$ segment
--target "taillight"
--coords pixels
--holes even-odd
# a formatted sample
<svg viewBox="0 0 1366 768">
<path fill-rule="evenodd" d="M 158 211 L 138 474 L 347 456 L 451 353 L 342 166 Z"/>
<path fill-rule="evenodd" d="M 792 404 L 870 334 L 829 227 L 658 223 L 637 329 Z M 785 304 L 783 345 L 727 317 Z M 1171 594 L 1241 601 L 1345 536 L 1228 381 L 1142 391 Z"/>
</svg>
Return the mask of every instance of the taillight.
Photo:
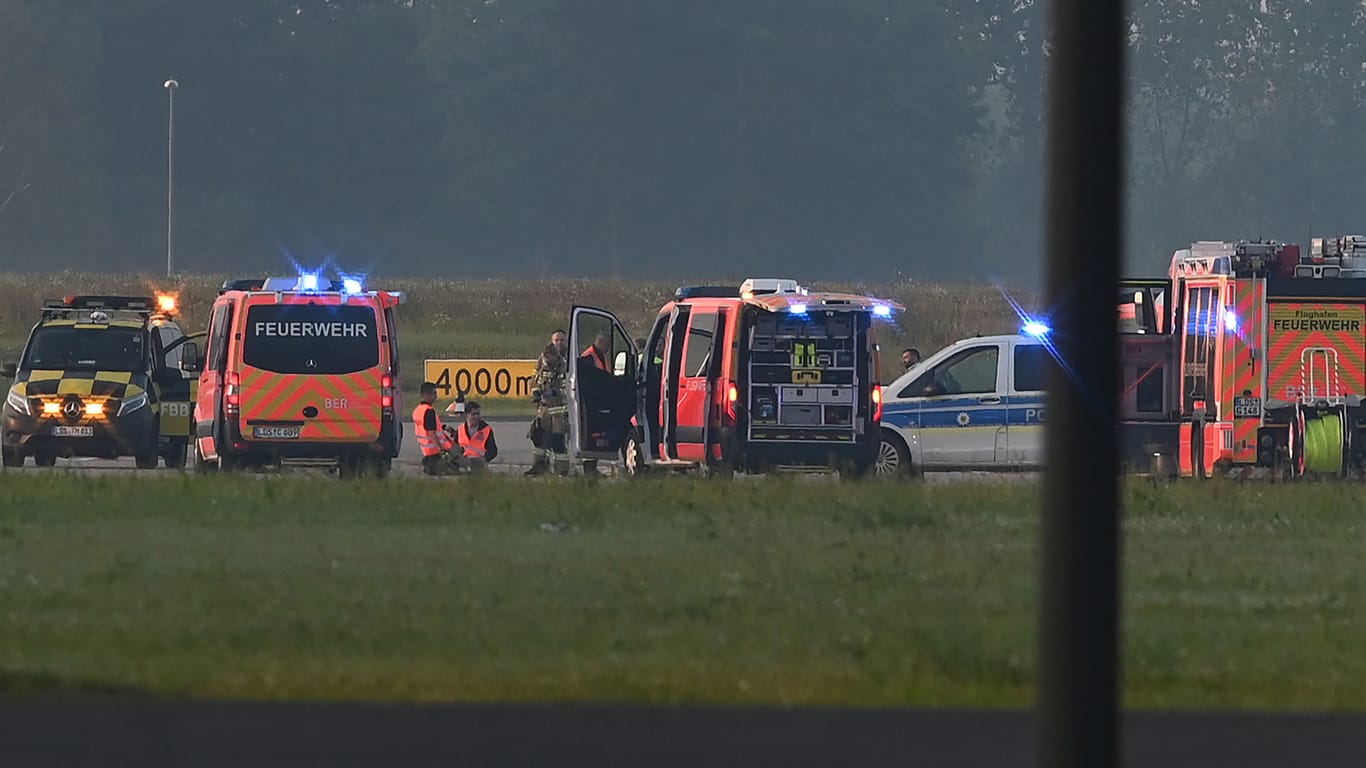
<svg viewBox="0 0 1366 768">
<path fill-rule="evenodd" d="M 737 385 L 734 383 L 729 383 L 726 388 L 725 412 L 728 418 L 733 422 L 736 418 L 736 408 L 739 394 Z"/>
<path fill-rule="evenodd" d="M 240 404 L 240 378 L 238 373 L 234 372 L 228 374 L 225 392 L 225 411 L 230 415 L 236 415 Z"/>
<path fill-rule="evenodd" d="M 389 374 L 382 375 L 381 386 L 381 407 L 387 411 L 391 411 L 393 407 L 393 377 Z"/>
<path fill-rule="evenodd" d="M 872 389 L 872 401 L 874 406 L 873 421 L 877 423 L 881 421 L 883 409 L 882 396 L 882 385 L 874 385 Z"/>
</svg>

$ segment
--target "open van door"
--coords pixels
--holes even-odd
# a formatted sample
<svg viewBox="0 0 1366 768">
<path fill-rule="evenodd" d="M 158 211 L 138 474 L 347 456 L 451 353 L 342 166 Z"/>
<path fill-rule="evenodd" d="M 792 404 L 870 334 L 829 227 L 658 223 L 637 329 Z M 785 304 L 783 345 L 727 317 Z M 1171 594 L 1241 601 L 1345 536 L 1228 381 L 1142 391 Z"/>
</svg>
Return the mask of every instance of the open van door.
<svg viewBox="0 0 1366 768">
<path fill-rule="evenodd" d="M 685 335 L 693 307 L 678 303 L 672 310 L 665 344 L 660 414 L 661 426 L 661 436 L 660 457 L 674 462 L 679 459 L 679 413 L 678 406 L 681 394 L 682 368 L 684 360 Z"/>
<path fill-rule="evenodd" d="M 725 324 L 727 313 L 722 309 L 694 309 L 687 327 L 687 338 L 683 355 L 683 366 L 679 373 L 680 384 L 677 399 L 677 459 L 707 463 L 712 441 L 712 424 L 720 420 L 720 411 L 716 388 L 724 356 Z"/>
<path fill-rule="evenodd" d="M 568 451 L 572 460 L 596 459 L 613 461 L 619 457 L 636 405 L 636 369 L 639 359 L 634 341 L 619 320 L 611 312 L 589 307 L 574 306 L 571 311 L 568 344 L 571 357 L 567 366 Z M 602 357 L 607 363 L 607 370 L 600 369 L 592 357 L 582 354 L 600 338 L 606 340 L 608 348 Z"/>
</svg>

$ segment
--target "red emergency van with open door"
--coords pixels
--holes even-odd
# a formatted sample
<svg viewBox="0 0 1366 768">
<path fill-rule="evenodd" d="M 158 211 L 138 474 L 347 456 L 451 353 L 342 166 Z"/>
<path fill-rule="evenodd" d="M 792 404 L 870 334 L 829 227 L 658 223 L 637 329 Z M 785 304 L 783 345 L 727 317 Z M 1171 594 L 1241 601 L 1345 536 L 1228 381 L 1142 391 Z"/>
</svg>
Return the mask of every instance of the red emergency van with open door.
<svg viewBox="0 0 1366 768">
<path fill-rule="evenodd" d="M 570 453 L 577 459 L 622 460 L 627 473 L 635 476 L 654 468 L 702 469 L 725 475 L 737 469 L 753 473 L 782 469 L 825 469 L 858 476 L 870 470 L 877 452 L 881 397 L 875 324 L 902 307 L 894 303 L 854 294 L 812 293 L 791 280 L 750 279 L 740 287 L 701 286 L 680 288 L 672 301 L 660 309 L 643 350 L 637 350 L 630 334 L 612 312 L 588 307 L 573 307 L 570 323 L 570 347 L 581 355 L 589 346 L 600 343 L 610 364 L 605 371 L 589 356 L 578 356 L 569 369 Z"/>
</svg>

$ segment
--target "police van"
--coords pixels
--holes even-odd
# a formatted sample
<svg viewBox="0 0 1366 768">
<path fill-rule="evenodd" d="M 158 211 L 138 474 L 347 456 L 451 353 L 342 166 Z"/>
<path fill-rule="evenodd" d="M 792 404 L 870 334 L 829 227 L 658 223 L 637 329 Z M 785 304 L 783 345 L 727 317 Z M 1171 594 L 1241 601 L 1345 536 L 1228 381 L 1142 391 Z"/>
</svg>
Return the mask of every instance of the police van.
<svg viewBox="0 0 1366 768">
<path fill-rule="evenodd" d="M 642 351 L 612 313 L 591 307 L 573 307 L 568 338 L 575 353 L 582 353 L 595 342 L 605 347 L 568 367 L 569 452 L 580 459 L 622 459 L 627 475 L 638 475 L 654 469 L 701 470 L 716 474 L 786 470 L 835 470 L 857 476 L 872 471 L 879 446 L 880 397 L 876 320 L 889 318 L 901 305 L 863 295 L 811 291 L 790 279 L 748 279 L 740 286 L 684 286 L 659 310 Z"/>
<path fill-rule="evenodd" d="M 401 447 L 402 435 L 398 342 L 395 312 L 402 294 L 364 289 L 356 279 L 327 280 L 313 273 L 295 277 L 245 279 L 225 282 L 211 309 L 204 359 L 186 360 L 186 368 L 199 374 L 199 386 L 194 415 L 196 469 L 207 471 L 289 463 L 324 465 L 337 469 L 343 477 L 365 474 L 387 475 Z"/>
<path fill-rule="evenodd" d="M 880 475 L 904 476 L 936 471 L 1037 471 L 1044 465 L 1045 393 L 1049 351 L 1045 343 L 1047 328 L 1032 321 L 1017 335 L 986 336 L 960 340 L 928 357 L 883 389 L 884 399 L 876 472 Z"/>
<path fill-rule="evenodd" d="M 20 467 L 30 455 L 38 466 L 52 467 L 59 457 L 114 458 L 132 456 L 139 468 L 155 468 L 160 458 L 169 468 L 185 467 L 190 430 L 190 408 L 196 383 L 180 370 L 180 358 L 195 345 L 176 321 L 175 298 L 167 293 L 155 297 L 92 295 L 76 295 L 44 302 L 39 322 L 33 327 L 19 362 L 4 365 L 0 375 L 13 379 L 3 410 L 2 446 L 4 467 Z"/>
</svg>

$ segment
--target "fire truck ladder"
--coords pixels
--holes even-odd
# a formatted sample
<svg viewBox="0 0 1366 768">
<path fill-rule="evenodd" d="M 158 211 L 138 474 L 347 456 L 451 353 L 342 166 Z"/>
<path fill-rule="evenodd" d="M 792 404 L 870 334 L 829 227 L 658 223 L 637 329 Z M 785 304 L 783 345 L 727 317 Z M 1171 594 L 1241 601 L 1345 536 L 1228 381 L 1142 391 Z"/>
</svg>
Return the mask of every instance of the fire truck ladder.
<svg viewBox="0 0 1366 768">
<path fill-rule="evenodd" d="M 1330 406 L 1342 405 L 1345 401 L 1341 388 L 1337 349 L 1325 347 L 1304 348 L 1301 358 L 1301 376 L 1300 399 L 1303 404 L 1326 404 Z"/>
</svg>

